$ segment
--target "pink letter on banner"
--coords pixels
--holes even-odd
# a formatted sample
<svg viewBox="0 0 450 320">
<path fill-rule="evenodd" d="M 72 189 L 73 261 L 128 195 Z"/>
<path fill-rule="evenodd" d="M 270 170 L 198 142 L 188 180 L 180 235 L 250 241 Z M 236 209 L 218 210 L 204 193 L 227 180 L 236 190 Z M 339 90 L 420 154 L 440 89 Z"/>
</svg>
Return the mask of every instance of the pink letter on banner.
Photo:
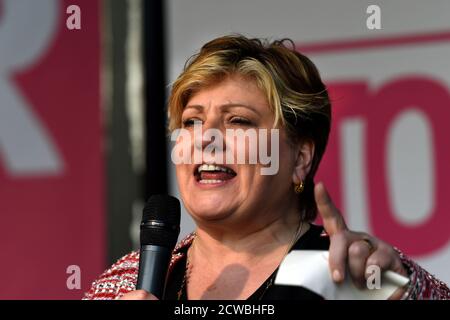
<svg viewBox="0 0 450 320">
<path fill-rule="evenodd" d="M 448 184 L 450 180 L 450 146 L 448 138 L 448 132 L 450 116 L 450 97 L 446 88 L 436 81 L 421 77 L 408 77 L 385 84 L 374 96 L 368 109 L 369 126 L 367 156 L 368 162 L 370 206 L 371 210 L 370 219 L 373 230 L 386 241 L 398 246 L 410 255 L 424 255 L 437 250 L 446 244 L 449 239 L 450 211 Z M 419 108 L 428 118 L 432 126 L 433 133 L 432 137 L 435 162 L 433 166 L 434 170 L 435 192 L 434 206 L 427 220 L 418 225 L 410 226 L 400 223 L 393 213 L 392 206 L 388 200 L 392 198 L 387 180 L 387 135 L 390 124 L 395 117 L 412 106 Z"/>
</svg>

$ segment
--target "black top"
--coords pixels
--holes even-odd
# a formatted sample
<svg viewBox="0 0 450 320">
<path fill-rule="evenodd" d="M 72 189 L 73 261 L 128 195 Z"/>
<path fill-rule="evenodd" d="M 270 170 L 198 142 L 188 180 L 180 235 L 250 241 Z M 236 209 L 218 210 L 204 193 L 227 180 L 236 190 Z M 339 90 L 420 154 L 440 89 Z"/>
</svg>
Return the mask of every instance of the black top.
<svg viewBox="0 0 450 320">
<path fill-rule="evenodd" d="M 323 299 L 322 297 L 311 291 L 305 288 L 296 286 L 278 285 L 272 284 L 278 271 L 278 267 L 274 272 L 247 300 L 308 300 Z M 309 230 L 303 234 L 290 250 L 329 250 L 329 236 L 321 236 L 324 227 L 311 224 Z M 186 253 L 182 250 L 188 251 L 189 246 L 180 251 L 185 253 L 184 258 L 175 265 L 167 282 L 165 296 L 165 300 L 177 300 L 179 291 L 183 282 L 186 266 Z M 184 286 L 180 300 L 187 300 L 186 290 L 186 286 Z"/>
</svg>

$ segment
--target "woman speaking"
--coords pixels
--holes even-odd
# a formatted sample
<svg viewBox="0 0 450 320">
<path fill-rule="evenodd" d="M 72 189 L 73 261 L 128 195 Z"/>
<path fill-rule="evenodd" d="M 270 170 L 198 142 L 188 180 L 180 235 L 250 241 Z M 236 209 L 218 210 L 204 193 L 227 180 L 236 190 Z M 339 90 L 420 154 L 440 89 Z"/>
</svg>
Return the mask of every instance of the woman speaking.
<svg viewBox="0 0 450 320">
<path fill-rule="evenodd" d="M 197 127 L 202 130 L 215 129 L 222 133 L 221 148 L 235 160 L 240 152 L 253 154 L 248 145 L 238 147 L 225 133 L 237 131 L 278 129 L 278 135 L 270 135 L 263 140 L 261 135 L 247 136 L 256 138 L 258 147 L 269 145 L 272 152 L 277 152 L 277 169 L 275 174 L 263 174 L 267 164 L 235 161 L 192 163 L 176 163 L 176 174 L 181 197 L 185 207 L 196 223 L 196 230 L 176 246 L 170 264 L 165 299 L 313 299 L 321 297 L 305 288 L 274 285 L 274 280 L 281 262 L 291 250 L 329 250 L 329 266 L 332 279 L 341 283 L 347 275 L 358 287 L 365 286 L 368 266 L 376 265 L 382 270 L 390 270 L 410 278 L 409 284 L 392 294 L 391 299 L 449 299 L 450 292 L 445 284 L 436 279 L 392 246 L 368 234 L 349 230 L 322 183 L 314 184 L 314 177 L 326 147 L 331 123 L 331 107 L 327 91 L 314 64 L 284 41 L 267 42 L 234 35 L 217 38 L 204 45 L 198 54 L 191 58 L 173 85 L 168 105 L 170 130 L 182 130 L 194 136 Z M 139 253 L 133 252 L 122 258 L 96 280 L 84 299 L 155 299 L 151 293 L 136 289 Z M 205 152 L 212 140 L 202 137 L 191 139 L 189 150 L 193 152 Z M 318 214 L 322 217 L 323 227 L 312 224 Z"/>
</svg>

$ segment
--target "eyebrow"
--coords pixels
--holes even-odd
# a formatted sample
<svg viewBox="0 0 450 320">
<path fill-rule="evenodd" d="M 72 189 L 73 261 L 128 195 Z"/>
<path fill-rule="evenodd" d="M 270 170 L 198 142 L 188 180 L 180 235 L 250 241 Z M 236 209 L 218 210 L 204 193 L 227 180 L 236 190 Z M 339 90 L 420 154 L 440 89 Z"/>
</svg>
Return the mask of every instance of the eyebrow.
<svg viewBox="0 0 450 320">
<path fill-rule="evenodd" d="M 242 103 L 227 103 L 219 106 L 220 109 L 226 109 L 230 108 L 243 107 L 249 109 L 255 113 L 259 115 L 260 115 L 260 112 L 254 106 Z M 205 108 L 203 107 L 205 106 L 193 104 L 195 105 L 188 105 L 183 109 L 193 108 L 198 110 L 201 111 Z"/>
</svg>

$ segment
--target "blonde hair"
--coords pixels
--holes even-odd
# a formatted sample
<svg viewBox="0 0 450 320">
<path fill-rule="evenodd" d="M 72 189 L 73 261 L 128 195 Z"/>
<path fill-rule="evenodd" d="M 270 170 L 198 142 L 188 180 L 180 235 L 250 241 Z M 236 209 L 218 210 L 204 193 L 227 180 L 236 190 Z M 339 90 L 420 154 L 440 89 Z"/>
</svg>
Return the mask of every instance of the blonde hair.
<svg viewBox="0 0 450 320">
<path fill-rule="evenodd" d="M 254 80 L 260 89 L 265 93 L 270 106 L 275 116 L 274 127 L 285 127 L 292 143 L 308 140 L 314 142 L 315 148 L 311 169 L 304 182 L 306 187 L 300 197 L 300 203 L 303 219 L 310 221 L 315 219 L 317 210 L 314 199 L 314 183 L 313 179 L 327 144 L 331 123 L 331 108 L 327 91 L 314 64 L 307 57 L 296 51 L 294 43 L 289 39 L 284 39 L 271 42 L 259 39 L 250 39 L 240 35 L 230 35 L 215 39 L 205 44 L 197 54 L 188 59 L 183 71 L 173 84 L 168 104 L 169 118 L 169 131 L 181 127 L 181 116 L 184 108 L 191 97 L 200 90 L 219 83 L 228 77 L 237 74 Z M 285 43 L 291 43 L 290 49 Z"/>
</svg>

